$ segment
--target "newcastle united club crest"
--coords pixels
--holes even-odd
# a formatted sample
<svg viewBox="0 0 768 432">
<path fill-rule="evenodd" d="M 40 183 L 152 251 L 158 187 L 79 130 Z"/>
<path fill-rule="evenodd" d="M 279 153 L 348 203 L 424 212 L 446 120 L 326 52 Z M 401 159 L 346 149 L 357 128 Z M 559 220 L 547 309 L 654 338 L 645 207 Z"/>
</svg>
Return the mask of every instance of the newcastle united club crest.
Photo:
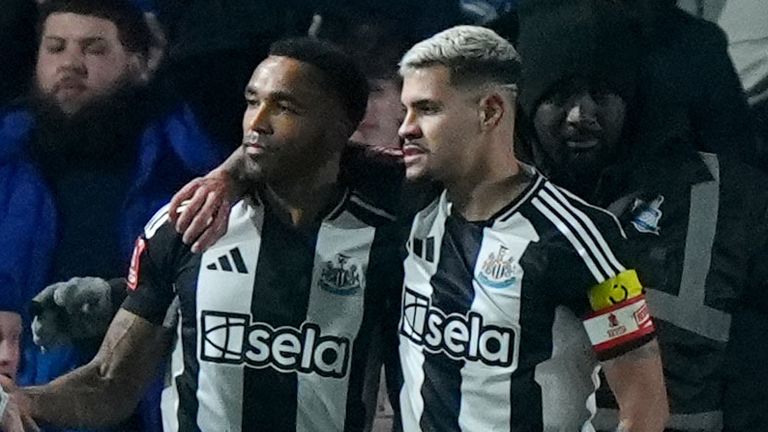
<svg viewBox="0 0 768 432">
<path fill-rule="evenodd" d="M 349 263 L 351 257 L 341 254 L 337 254 L 334 260 L 326 262 L 321 272 L 319 284 L 322 289 L 331 293 L 339 295 L 348 296 L 356 294 L 361 289 L 361 281 L 360 270 L 357 265 Z"/>
<path fill-rule="evenodd" d="M 482 264 L 481 270 L 477 277 L 480 282 L 492 288 L 506 288 L 514 285 L 522 274 L 522 270 L 513 256 L 509 253 L 509 249 L 500 244 L 498 252 L 490 254 Z"/>
</svg>

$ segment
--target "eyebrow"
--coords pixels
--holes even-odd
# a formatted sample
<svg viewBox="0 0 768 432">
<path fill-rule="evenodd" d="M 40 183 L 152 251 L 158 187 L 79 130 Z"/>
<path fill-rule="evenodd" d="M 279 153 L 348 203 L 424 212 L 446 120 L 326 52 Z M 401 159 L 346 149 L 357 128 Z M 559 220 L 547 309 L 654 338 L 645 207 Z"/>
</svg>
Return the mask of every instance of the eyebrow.
<svg viewBox="0 0 768 432">
<path fill-rule="evenodd" d="M 93 37 L 88 37 L 77 39 L 77 43 L 78 42 L 82 44 L 90 45 L 99 42 L 103 42 L 107 40 L 102 37 L 97 36 Z M 44 36 L 43 40 L 52 40 L 58 42 L 62 42 L 68 39 L 60 36 L 53 36 L 47 35 L 49 36 Z"/>
<path fill-rule="evenodd" d="M 420 99 L 415 101 L 410 104 L 413 107 L 420 108 L 435 107 L 439 108 L 443 105 L 441 102 L 431 99 Z"/>
<path fill-rule="evenodd" d="M 293 104 L 297 105 L 299 107 L 303 107 L 303 105 L 294 95 L 284 91 L 276 91 L 267 95 L 268 98 L 275 100 L 282 101 L 286 101 Z M 247 86 L 245 92 L 245 97 L 250 97 L 258 95 L 258 88 L 251 86 Z"/>
</svg>

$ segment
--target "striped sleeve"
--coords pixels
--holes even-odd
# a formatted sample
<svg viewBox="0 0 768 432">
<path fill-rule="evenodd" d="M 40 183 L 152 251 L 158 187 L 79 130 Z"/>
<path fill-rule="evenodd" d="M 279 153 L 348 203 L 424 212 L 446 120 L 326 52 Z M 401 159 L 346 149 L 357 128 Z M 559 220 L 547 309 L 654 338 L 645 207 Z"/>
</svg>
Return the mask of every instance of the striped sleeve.
<svg viewBox="0 0 768 432">
<path fill-rule="evenodd" d="M 550 259 L 550 273 L 555 275 L 556 282 L 565 292 L 566 301 L 583 320 L 584 326 L 599 359 L 604 360 L 615 357 L 644 344 L 653 338 L 655 330 L 645 301 L 644 290 L 634 270 L 626 268 L 621 256 L 626 238 L 616 218 L 606 211 L 588 204 L 568 192 L 548 183 L 533 200 L 534 205 L 557 229 L 565 246 L 558 249 L 558 255 Z"/>
</svg>

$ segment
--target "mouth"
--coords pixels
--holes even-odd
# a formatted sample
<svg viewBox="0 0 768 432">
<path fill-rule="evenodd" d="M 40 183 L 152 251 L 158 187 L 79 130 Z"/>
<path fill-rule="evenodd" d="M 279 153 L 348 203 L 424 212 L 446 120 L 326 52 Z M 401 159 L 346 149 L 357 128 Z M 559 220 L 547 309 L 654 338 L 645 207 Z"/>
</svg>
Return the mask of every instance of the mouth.
<svg viewBox="0 0 768 432">
<path fill-rule="evenodd" d="M 582 152 L 591 150 L 598 146 L 599 142 L 597 138 L 590 137 L 588 138 L 579 138 L 566 140 L 566 144 L 569 149 L 579 152 Z"/>
<path fill-rule="evenodd" d="M 407 158 L 411 157 L 415 157 L 426 153 L 426 150 L 422 147 L 416 144 L 407 143 L 402 146 L 402 153 L 403 157 Z"/>
<path fill-rule="evenodd" d="M 80 92 L 85 91 L 86 87 L 83 81 L 78 79 L 70 78 L 65 78 L 60 81 L 56 84 L 55 91 Z"/>
<path fill-rule="evenodd" d="M 244 150 L 245 154 L 251 156 L 257 156 L 269 151 L 269 146 L 261 140 L 255 137 L 251 139 L 246 138 L 242 143 Z"/>
</svg>

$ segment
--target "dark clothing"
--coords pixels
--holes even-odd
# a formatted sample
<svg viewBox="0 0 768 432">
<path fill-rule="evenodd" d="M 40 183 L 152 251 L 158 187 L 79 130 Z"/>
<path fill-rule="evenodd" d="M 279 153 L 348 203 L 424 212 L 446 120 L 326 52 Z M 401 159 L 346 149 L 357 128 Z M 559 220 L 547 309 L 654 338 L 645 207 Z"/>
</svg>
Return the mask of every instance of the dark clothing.
<svg viewBox="0 0 768 432">
<path fill-rule="evenodd" d="M 641 188 L 614 201 L 609 207 L 620 219 L 629 239 L 628 244 L 647 294 L 649 307 L 657 328 L 670 404 L 671 417 L 668 426 L 681 431 L 721 431 L 724 419 L 727 430 L 766 430 L 768 423 L 760 423 L 768 407 L 766 392 L 766 363 L 743 362 L 748 359 L 766 358 L 768 347 L 749 327 L 764 328 L 768 322 L 768 281 L 765 264 L 768 252 L 768 180 L 754 169 L 732 158 L 704 154 L 701 159 L 691 159 L 678 167 L 676 176 L 665 175 L 665 171 L 657 172 L 667 183 L 657 182 L 655 189 Z M 598 408 L 615 407 L 610 391 L 604 387 L 598 398 Z M 597 423 L 601 430 L 610 430 L 615 424 Z M 738 401 L 749 396 L 748 403 Z M 764 397 L 754 398 L 755 392 Z"/>
<path fill-rule="evenodd" d="M 35 2 L 27 0 L 4 0 L 2 6 L 2 13 L 0 13 L 0 106 L 4 106 L 10 101 L 27 93 L 32 84 L 37 44 L 36 29 L 37 10 Z"/>
<path fill-rule="evenodd" d="M 0 120 L 0 191 L 0 238 L 3 242 L 0 275 L 4 283 L 0 288 L 0 307 L 24 312 L 32 297 L 48 284 L 57 281 L 50 271 L 53 266 L 58 276 L 99 276 L 108 278 L 122 273 L 126 265 L 133 241 L 150 215 L 170 199 L 173 193 L 192 177 L 203 174 L 217 165 L 225 153 L 202 132 L 188 107 L 180 104 L 157 118 L 133 124 L 135 141 L 117 169 L 109 170 L 109 163 L 94 165 L 87 152 L 79 154 L 82 164 L 40 146 L 46 138 L 40 134 L 41 124 L 30 110 L 17 109 L 4 112 Z M 42 352 L 27 339 L 19 382 L 24 385 L 43 384 L 90 359 L 69 347 Z M 98 152 L 107 142 L 84 140 L 81 146 Z M 150 419 L 160 407 L 157 400 L 149 405 L 146 415 Z M 89 138 L 107 137 L 99 132 Z M 99 178 L 99 172 L 106 172 L 107 178 Z M 60 163 L 60 170 L 55 169 L 56 160 Z M 153 393 L 159 400 L 159 391 Z M 49 158 L 37 158 L 44 154 Z"/>
<path fill-rule="evenodd" d="M 733 156 L 748 164 L 756 164 L 755 156 L 756 148 L 755 128 L 739 78 L 728 54 L 726 36 L 716 24 L 696 18 L 673 6 L 665 6 L 657 13 L 653 22 L 654 27 L 645 37 L 645 53 L 638 91 L 643 103 L 642 114 L 637 130 L 642 133 L 639 147 L 652 146 L 654 142 L 664 141 L 671 136 L 685 133 L 692 136 L 692 144 L 695 150 Z M 670 129 L 669 112 L 683 112 L 685 122 L 676 126 L 687 128 L 683 130 Z"/>
</svg>

